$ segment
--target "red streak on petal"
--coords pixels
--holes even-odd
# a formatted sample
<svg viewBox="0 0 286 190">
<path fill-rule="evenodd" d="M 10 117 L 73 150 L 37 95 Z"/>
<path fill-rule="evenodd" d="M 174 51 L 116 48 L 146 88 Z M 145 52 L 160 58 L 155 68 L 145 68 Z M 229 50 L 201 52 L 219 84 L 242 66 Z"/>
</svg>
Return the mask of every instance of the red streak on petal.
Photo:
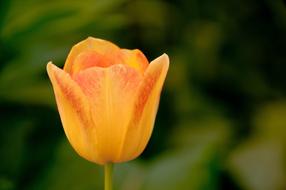
<svg viewBox="0 0 286 190">
<path fill-rule="evenodd" d="M 126 96 L 132 96 L 137 90 L 142 77 L 137 71 L 130 67 L 121 64 L 117 64 L 108 68 L 104 68 L 96 67 L 90 68 L 77 74 L 73 78 L 75 82 L 77 82 L 80 87 L 86 96 L 94 100 L 101 94 L 104 92 L 107 87 L 112 89 L 110 90 L 115 93 L 113 95 L 117 97 L 118 96 L 122 99 L 126 98 Z M 107 84 L 106 82 L 107 78 L 110 82 Z M 105 85 L 112 85 L 109 87 Z M 131 91 L 135 92 L 130 94 Z"/>
<path fill-rule="evenodd" d="M 97 98 L 96 95 L 99 94 L 102 87 L 102 80 L 105 78 L 103 70 L 98 70 L 97 73 L 94 69 L 96 68 L 91 68 L 93 69 L 88 69 L 82 72 L 75 75 L 74 78 L 74 79 L 78 84 L 86 96 L 90 97 L 91 98 Z"/>
<path fill-rule="evenodd" d="M 139 122 L 145 106 L 150 95 L 151 95 L 152 91 L 155 87 L 156 83 L 158 80 L 161 74 L 162 70 L 157 70 L 156 72 L 151 74 L 147 75 L 143 81 L 143 84 L 140 90 L 139 91 L 139 97 L 136 103 L 135 102 L 134 117 L 133 125 L 136 126 L 137 122 Z"/>
<path fill-rule="evenodd" d="M 82 100 L 78 97 L 75 91 L 73 91 L 69 85 L 65 85 L 62 81 L 62 79 L 56 74 L 55 76 L 54 74 L 57 83 L 60 88 L 62 93 L 71 105 L 77 114 L 84 125 L 86 127 L 90 126 L 88 125 L 88 121 L 89 122 L 86 115 L 85 114 Z M 61 106 L 60 104 L 59 106 Z"/>
</svg>

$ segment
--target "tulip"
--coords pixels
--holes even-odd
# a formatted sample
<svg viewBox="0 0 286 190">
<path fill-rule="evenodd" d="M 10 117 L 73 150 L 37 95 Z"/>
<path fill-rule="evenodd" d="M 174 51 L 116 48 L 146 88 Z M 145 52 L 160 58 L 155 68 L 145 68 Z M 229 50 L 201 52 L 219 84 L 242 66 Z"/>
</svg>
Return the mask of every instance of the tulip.
<svg viewBox="0 0 286 190">
<path fill-rule="evenodd" d="M 122 49 L 110 42 L 103 40 L 90 37 L 72 47 L 62 70 L 50 62 L 47 65 L 47 71 L 52 84 L 61 121 L 66 135 L 70 143 L 77 153 L 84 158 L 92 162 L 99 164 L 116 163 L 128 161 L 136 158 L 143 152 L 151 136 L 159 103 L 160 95 L 162 88 L 169 66 L 169 60 L 168 55 L 164 54 L 149 63 L 143 53 L 137 49 L 133 50 Z"/>
</svg>

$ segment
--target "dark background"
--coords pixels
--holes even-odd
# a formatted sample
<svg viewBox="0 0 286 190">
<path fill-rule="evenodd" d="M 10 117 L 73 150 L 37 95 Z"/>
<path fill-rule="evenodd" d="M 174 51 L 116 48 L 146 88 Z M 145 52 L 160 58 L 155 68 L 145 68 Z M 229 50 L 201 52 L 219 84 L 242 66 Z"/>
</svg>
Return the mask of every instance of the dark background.
<svg viewBox="0 0 286 190">
<path fill-rule="evenodd" d="M 214 190 L 218 189 L 235 190 L 282 190 L 286 189 L 286 68 L 286 15 L 285 0 L 220 0 L 216 1 L 206 0 L 165 1 L 161 0 L 96 0 L 75 1 L 63 0 L 5 0 L 0 3 L 0 190 L 30 189 L 35 190 L 80 190 L 102 189 L 103 172 L 101 167 L 82 159 L 73 151 L 64 134 L 56 107 L 53 92 L 46 73 L 46 63 L 51 60 L 57 65 L 62 67 L 69 50 L 73 45 L 90 36 L 106 39 L 128 49 L 140 48 L 150 61 L 165 52 L 170 56 L 170 68 L 161 98 L 161 102 L 152 138 L 145 151 L 137 160 L 115 166 L 115 190 Z"/>
</svg>

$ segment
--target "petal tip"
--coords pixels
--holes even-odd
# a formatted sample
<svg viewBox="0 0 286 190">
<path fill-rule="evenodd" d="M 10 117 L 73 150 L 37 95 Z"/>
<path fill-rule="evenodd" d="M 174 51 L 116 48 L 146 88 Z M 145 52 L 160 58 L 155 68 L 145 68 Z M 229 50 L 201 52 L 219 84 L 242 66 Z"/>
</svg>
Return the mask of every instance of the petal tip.
<svg viewBox="0 0 286 190">
<path fill-rule="evenodd" d="M 89 36 L 84 40 L 83 41 L 83 42 L 90 43 L 95 42 L 93 41 L 97 41 L 100 39 L 96 38 L 92 37 L 93 36 Z"/>
<path fill-rule="evenodd" d="M 85 39 L 88 40 L 93 40 L 95 38 L 91 36 L 89 36 Z"/>
<path fill-rule="evenodd" d="M 54 69 L 55 65 L 50 61 L 49 61 L 46 66 L 46 69 L 49 76 L 50 76 L 51 73 Z"/>
<path fill-rule="evenodd" d="M 93 36 L 89 36 L 84 40 L 83 41 L 83 42 L 92 43 L 96 41 L 99 42 L 108 43 L 112 43 L 107 40 L 104 40 L 99 38 L 91 37 Z"/>
<path fill-rule="evenodd" d="M 165 53 L 164 53 L 158 58 L 161 58 L 164 63 L 169 65 L 169 56 Z"/>
<path fill-rule="evenodd" d="M 169 67 L 169 56 L 165 53 L 160 56 L 161 57 L 161 61 L 164 66 L 166 70 L 166 73 L 168 71 Z"/>
<path fill-rule="evenodd" d="M 152 65 L 150 64 L 158 65 L 160 67 L 165 68 L 167 71 L 169 67 L 169 56 L 165 53 L 163 54 L 162 55 L 158 57 L 149 64 Z"/>
<path fill-rule="evenodd" d="M 49 61 L 46 66 L 47 70 L 51 69 L 53 66 L 53 65 L 52 61 Z"/>
<path fill-rule="evenodd" d="M 52 82 L 54 77 L 55 75 L 59 75 L 63 72 L 60 71 L 64 71 L 55 65 L 50 61 L 50 63 L 49 61 L 46 67 L 48 75 Z"/>
</svg>

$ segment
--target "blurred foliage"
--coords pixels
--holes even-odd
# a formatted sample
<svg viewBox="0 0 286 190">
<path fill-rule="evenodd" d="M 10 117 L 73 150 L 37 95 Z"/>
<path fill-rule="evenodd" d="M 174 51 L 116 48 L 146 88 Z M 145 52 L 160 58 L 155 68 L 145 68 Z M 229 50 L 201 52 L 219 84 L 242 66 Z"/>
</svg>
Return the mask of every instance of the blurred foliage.
<svg viewBox="0 0 286 190">
<path fill-rule="evenodd" d="M 282 0 L 203 1 L 193 0 L 186 1 L 140 0 L 88 0 L 84 1 L 52 0 L 48 1 L 38 0 L 8 0 L 0 2 L 0 145 L 0 190 L 31 189 L 51 190 L 74 189 L 102 189 L 103 172 L 101 167 L 83 160 L 71 148 L 64 135 L 56 108 L 52 89 L 45 70 L 46 63 L 50 60 L 61 67 L 72 45 L 90 36 L 107 39 L 123 47 L 131 49 L 140 48 L 151 61 L 165 51 L 170 56 L 171 66 L 162 96 L 160 107 L 153 135 L 147 148 L 141 157 L 132 162 L 116 165 L 115 170 L 115 187 L 119 190 L 152 190 L 159 189 L 172 190 L 176 189 L 185 190 L 245 189 L 250 190 L 279 190 L 286 189 L 286 80 L 285 76 L 286 66 L 286 7 Z"/>
</svg>

